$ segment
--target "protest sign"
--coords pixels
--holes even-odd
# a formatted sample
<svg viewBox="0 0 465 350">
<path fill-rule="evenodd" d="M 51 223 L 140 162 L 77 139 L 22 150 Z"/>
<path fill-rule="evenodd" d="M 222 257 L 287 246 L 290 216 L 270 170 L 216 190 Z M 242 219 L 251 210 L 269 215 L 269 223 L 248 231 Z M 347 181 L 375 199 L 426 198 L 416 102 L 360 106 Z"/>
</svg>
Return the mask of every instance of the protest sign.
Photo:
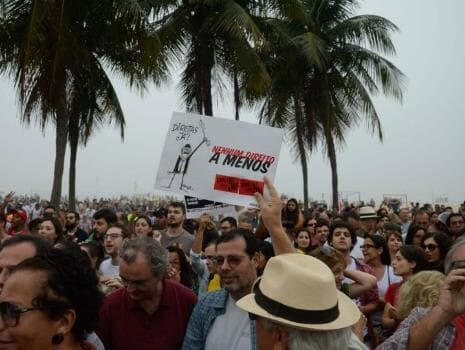
<svg viewBox="0 0 465 350">
<path fill-rule="evenodd" d="M 206 213 L 213 217 L 214 220 L 217 221 L 221 218 L 228 216 L 236 217 L 237 215 L 234 205 L 231 205 L 223 203 L 207 200 L 196 198 L 198 197 L 185 196 L 186 212 L 186 217 L 189 219 L 195 219 L 199 218 L 201 214 Z"/>
<path fill-rule="evenodd" d="M 182 113 L 174 112 L 171 120 L 157 174 L 155 188 L 219 202 L 250 207 L 258 207 L 253 194 L 257 192 L 263 193 L 264 184 L 262 179 L 266 175 L 273 181 L 276 170 L 283 137 L 283 130 L 276 128 L 231 120 L 188 113 Z"/>
</svg>

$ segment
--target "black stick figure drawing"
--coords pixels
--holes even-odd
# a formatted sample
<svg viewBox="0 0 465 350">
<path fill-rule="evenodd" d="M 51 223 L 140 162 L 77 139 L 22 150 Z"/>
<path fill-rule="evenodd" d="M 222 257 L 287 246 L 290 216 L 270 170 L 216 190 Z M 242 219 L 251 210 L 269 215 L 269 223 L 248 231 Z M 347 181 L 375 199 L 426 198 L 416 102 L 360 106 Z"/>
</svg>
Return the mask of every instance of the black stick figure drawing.
<svg viewBox="0 0 465 350">
<path fill-rule="evenodd" d="M 181 152 L 177 158 L 175 165 L 173 169 L 170 173 L 173 174 L 171 178 L 170 182 L 167 188 L 171 188 L 171 186 L 177 174 L 182 174 L 179 190 L 189 190 L 193 188 L 184 184 L 184 178 L 188 170 L 189 164 L 192 157 L 195 153 L 204 143 L 208 146 L 210 145 L 210 142 L 206 136 L 205 129 L 205 125 L 201 119 L 199 123 L 202 131 L 203 137 L 202 141 L 192 150 L 192 146 L 190 144 L 186 144 L 181 148 Z"/>
</svg>

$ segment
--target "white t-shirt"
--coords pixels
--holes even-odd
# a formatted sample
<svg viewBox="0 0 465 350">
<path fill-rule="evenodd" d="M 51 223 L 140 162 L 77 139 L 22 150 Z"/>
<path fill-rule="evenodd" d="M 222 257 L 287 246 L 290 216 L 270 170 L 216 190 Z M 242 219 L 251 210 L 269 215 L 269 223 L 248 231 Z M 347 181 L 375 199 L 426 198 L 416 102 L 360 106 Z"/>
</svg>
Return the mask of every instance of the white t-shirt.
<svg viewBox="0 0 465 350">
<path fill-rule="evenodd" d="M 247 312 L 237 307 L 235 302 L 232 297 L 228 296 L 225 314 L 218 316 L 215 320 L 208 334 L 205 345 L 205 350 L 217 350 L 221 349 L 234 350 L 251 350 L 251 326 L 249 317 Z"/>
<path fill-rule="evenodd" d="M 107 277 L 119 277 L 119 265 L 112 265 L 111 260 L 113 259 L 109 258 L 108 258 L 101 263 L 99 270 L 102 276 Z"/>
<path fill-rule="evenodd" d="M 358 260 L 363 260 L 364 258 L 363 252 L 362 251 L 360 247 L 364 244 L 364 238 L 357 236 L 357 241 L 354 247 L 350 253 L 350 255 Z"/>
<path fill-rule="evenodd" d="M 377 283 L 379 294 L 379 296 L 380 300 L 384 300 L 384 297 L 390 284 L 397 283 L 402 281 L 402 277 L 395 275 L 392 266 L 386 266 L 385 272 L 381 280 L 380 279 Z"/>
</svg>

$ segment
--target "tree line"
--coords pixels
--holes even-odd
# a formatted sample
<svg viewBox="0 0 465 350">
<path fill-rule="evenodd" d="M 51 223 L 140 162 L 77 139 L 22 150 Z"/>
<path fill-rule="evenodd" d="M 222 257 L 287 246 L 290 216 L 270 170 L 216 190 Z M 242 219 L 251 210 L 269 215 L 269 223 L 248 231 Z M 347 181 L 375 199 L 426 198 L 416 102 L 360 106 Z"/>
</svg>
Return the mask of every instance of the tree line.
<svg viewBox="0 0 465 350">
<path fill-rule="evenodd" d="M 378 92 L 401 101 L 404 74 L 387 58 L 396 54 L 391 35 L 399 29 L 388 19 L 373 15 L 355 15 L 359 5 L 359 0 L 102 0 L 0 0 L 0 73 L 9 77 L 17 90 L 23 123 L 38 120 L 42 129 L 51 123 L 55 126 L 55 161 L 51 203 L 57 206 L 60 200 L 66 147 L 70 146 L 69 207 L 75 208 L 76 165 L 78 144 L 85 145 L 95 131 L 110 124 L 116 125 L 124 139 L 125 117 L 107 70 L 124 79 L 134 89 L 145 90 L 149 82 L 161 87 L 167 82 L 174 70 L 182 67 L 180 90 L 186 110 L 213 116 L 213 91 L 221 98 L 233 98 L 236 117 L 239 121 L 241 108 L 255 108 L 260 123 L 286 128 L 295 156 L 302 168 L 304 207 L 308 208 L 308 163 L 311 153 L 320 148 L 329 158 L 332 174 L 332 202 L 335 209 L 338 204 L 338 184 L 336 146 L 345 144 L 347 131 L 363 122 L 382 140 L 381 122 L 372 99 Z"/>
</svg>

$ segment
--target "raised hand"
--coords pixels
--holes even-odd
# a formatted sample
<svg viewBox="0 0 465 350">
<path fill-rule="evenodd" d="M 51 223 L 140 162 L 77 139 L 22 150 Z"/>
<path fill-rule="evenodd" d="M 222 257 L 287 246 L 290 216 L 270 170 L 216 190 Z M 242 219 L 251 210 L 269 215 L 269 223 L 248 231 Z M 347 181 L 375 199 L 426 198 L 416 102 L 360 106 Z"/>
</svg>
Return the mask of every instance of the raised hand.
<svg viewBox="0 0 465 350">
<path fill-rule="evenodd" d="M 270 231 L 274 228 L 278 227 L 280 228 L 282 227 L 281 220 L 281 213 L 282 205 L 279 194 L 271 181 L 265 175 L 264 179 L 265 185 L 268 189 L 270 196 L 270 200 L 266 201 L 263 196 L 263 195 L 259 193 L 255 193 L 255 197 L 259 205 L 261 213 L 261 217 L 263 221 L 266 228 Z"/>
</svg>

